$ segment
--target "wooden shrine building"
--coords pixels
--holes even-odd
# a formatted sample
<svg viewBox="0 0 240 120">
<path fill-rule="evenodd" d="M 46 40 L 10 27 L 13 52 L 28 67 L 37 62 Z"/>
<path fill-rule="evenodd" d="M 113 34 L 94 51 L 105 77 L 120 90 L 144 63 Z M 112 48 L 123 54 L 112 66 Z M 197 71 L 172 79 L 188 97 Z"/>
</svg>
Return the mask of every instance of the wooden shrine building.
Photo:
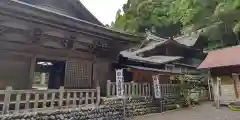
<svg viewBox="0 0 240 120">
<path fill-rule="evenodd" d="M 131 44 L 135 44 L 138 37 L 117 32 L 104 27 L 80 2 L 79 0 L 1 0 L 0 3 L 0 83 L 0 88 L 4 90 L 6 86 L 11 86 L 15 89 L 32 89 L 34 84 L 45 85 L 48 89 L 57 88 L 61 86 L 68 88 L 73 88 L 77 89 L 84 88 L 93 88 L 100 85 L 102 89 L 104 89 L 108 79 L 114 79 L 114 71 L 111 64 L 116 60 L 119 51 L 126 49 Z M 100 90 L 105 92 L 106 90 Z"/>
<path fill-rule="evenodd" d="M 202 72 L 196 69 L 203 59 L 205 55 L 203 54 L 204 38 L 200 36 L 201 31 L 197 31 L 188 35 L 184 35 L 177 38 L 170 39 L 166 39 L 158 37 L 158 36 L 148 32 L 145 40 L 138 46 L 129 50 L 122 51 L 119 60 L 120 67 L 126 68 L 130 68 L 132 69 L 130 73 L 128 72 L 124 73 L 129 77 L 125 78 L 131 81 L 147 82 L 152 82 L 152 75 L 157 74 L 161 75 L 160 78 L 160 84 L 167 84 L 171 83 L 171 76 L 180 75 L 190 75 L 196 77 L 193 79 L 198 79 L 196 76 L 201 76 Z M 198 77 L 201 78 L 203 77 Z"/>
<path fill-rule="evenodd" d="M 199 69 L 208 69 L 209 71 L 209 81 L 212 87 L 211 92 L 212 90 L 213 97 L 216 103 L 218 108 L 220 104 L 227 105 L 232 102 L 235 102 L 240 100 L 240 77 L 239 79 L 240 71 L 240 61 L 239 57 L 240 53 L 240 45 L 236 46 L 221 49 L 212 51 L 210 51 L 204 61 L 200 64 Z"/>
</svg>

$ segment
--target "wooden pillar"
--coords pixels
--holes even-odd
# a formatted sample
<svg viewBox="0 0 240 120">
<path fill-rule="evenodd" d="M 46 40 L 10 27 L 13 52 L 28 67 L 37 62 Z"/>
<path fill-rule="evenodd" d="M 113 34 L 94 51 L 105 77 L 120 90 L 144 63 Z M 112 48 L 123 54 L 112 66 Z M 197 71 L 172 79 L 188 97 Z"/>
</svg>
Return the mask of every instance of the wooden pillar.
<svg viewBox="0 0 240 120">
<path fill-rule="evenodd" d="M 211 73 L 209 69 L 208 74 L 208 87 L 209 95 L 209 99 L 212 100 L 212 96 L 211 83 Z"/>
<path fill-rule="evenodd" d="M 239 79 L 239 75 L 235 73 L 233 73 L 232 76 L 234 83 L 235 90 L 236 98 L 240 99 L 239 98 L 239 90 L 238 90 L 240 83 Z"/>
<path fill-rule="evenodd" d="M 94 88 L 100 86 L 100 82 L 99 84 L 100 81 L 99 78 L 100 80 L 99 75 L 99 61 L 98 63 L 97 58 L 95 58 L 93 64 L 92 68 L 93 66 L 92 74 L 92 85 Z"/>
<path fill-rule="evenodd" d="M 31 60 L 29 72 L 29 86 L 28 84 L 29 88 L 32 88 L 32 82 L 34 78 L 34 75 L 36 63 L 36 56 L 33 56 Z"/>
<path fill-rule="evenodd" d="M 217 78 L 217 82 L 216 80 L 217 84 L 216 85 L 217 89 L 216 92 L 217 96 L 215 97 L 217 97 L 216 102 L 216 108 L 218 108 L 219 110 L 220 106 L 220 84 L 221 80 L 218 76 Z"/>
<path fill-rule="evenodd" d="M 98 79 L 96 78 L 97 66 L 97 58 L 95 54 L 94 53 L 93 51 L 92 55 L 93 59 L 92 57 L 92 64 L 91 68 L 92 67 L 91 75 L 91 79 L 90 82 L 91 80 L 90 85 L 91 88 L 95 88 L 99 86 Z"/>
</svg>

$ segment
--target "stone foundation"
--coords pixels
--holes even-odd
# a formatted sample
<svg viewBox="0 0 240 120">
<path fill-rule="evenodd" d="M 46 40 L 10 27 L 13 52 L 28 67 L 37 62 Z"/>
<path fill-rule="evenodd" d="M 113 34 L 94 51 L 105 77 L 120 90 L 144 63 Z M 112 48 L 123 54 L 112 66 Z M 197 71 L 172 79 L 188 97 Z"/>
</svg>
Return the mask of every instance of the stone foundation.
<svg viewBox="0 0 240 120">
<path fill-rule="evenodd" d="M 143 115 L 151 113 L 161 112 L 160 108 L 162 107 L 155 104 L 154 105 L 153 99 L 149 97 L 147 98 L 143 97 L 141 98 L 137 97 L 139 98 L 131 98 L 125 99 L 125 101 L 121 98 L 103 98 L 101 102 L 101 106 L 100 106 L 93 108 L 93 107 L 77 109 L 68 109 L 53 111 L 47 111 L 35 113 L 27 113 L 15 115 L 13 114 L 0 117 L 1 120 L 123 120 L 125 115 L 126 118 L 131 118 L 135 116 Z M 125 112 L 127 114 L 124 114 L 124 110 Z"/>
<path fill-rule="evenodd" d="M 122 109 L 126 108 L 125 109 L 126 117 L 131 117 L 143 115 L 152 113 L 161 112 L 161 106 L 154 103 L 154 100 L 150 97 L 137 97 L 135 98 L 126 98 L 125 101 L 125 107 L 124 104 L 124 99 L 118 98 L 109 98 L 103 99 L 103 104 L 111 106 L 116 105 L 121 105 Z"/>
<path fill-rule="evenodd" d="M 53 111 L 44 112 L 32 113 L 27 113 L 15 115 L 14 114 L 8 115 L 6 115 L 0 118 L 2 120 L 100 120 L 98 119 L 105 120 L 121 120 L 123 119 L 122 115 L 123 111 L 119 109 L 120 110 L 116 110 L 116 109 L 111 107 L 111 106 L 101 106 L 97 108 L 91 108 L 77 109 L 73 109 Z"/>
</svg>

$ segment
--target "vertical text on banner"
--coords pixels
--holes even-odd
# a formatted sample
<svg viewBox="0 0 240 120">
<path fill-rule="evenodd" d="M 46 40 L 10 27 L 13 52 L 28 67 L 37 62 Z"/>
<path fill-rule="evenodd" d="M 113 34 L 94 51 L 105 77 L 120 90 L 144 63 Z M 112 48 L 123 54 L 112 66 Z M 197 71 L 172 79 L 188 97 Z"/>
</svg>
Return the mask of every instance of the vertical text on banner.
<svg viewBox="0 0 240 120">
<path fill-rule="evenodd" d="M 123 78 L 123 69 L 116 69 L 116 86 L 117 96 L 123 96 L 124 92 L 123 86 L 124 88 L 123 84 L 124 85 L 123 81 L 124 83 Z"/>
</svg>

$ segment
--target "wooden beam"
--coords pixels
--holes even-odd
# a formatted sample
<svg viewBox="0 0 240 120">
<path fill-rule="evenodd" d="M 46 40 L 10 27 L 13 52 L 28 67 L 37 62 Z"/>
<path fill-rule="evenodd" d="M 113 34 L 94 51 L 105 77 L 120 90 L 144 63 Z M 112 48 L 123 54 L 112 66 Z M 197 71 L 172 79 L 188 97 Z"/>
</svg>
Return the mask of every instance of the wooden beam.
<svg viewBox="0 0 240 120">
<path fill-rule="evenodd" d="M 12 42 L 1 40 L 0 41 L 0 49 L 11 51 L 19 52 L 20 53 L 24 53 L 40 55 L 48 57 L 61 57 L 66 58 L 64 57 L 78 58 L 90 60 L 92 60 L 92 55 L 91 53 L 76 51 L 72 51 L 70 57 L 69 54 L 69 50 L 61 49 L 48 48 L 48 47 L 41 46 L 30 44 L 26 44 L 18 42 Z"/>
<path fill-rule="evenodd" d="M 46 35 L 43 31 L 37 35 L 36 30 L 40 31 L 37 29 L 33 30 L 25 30 L 18 28 L 9 27 L 9 26 L 0 25 L 0 27 L 2 27 L 8 30 L 7 34 L 8 33 L 16 33 L 31 37 L 26 41 L 32 41 L 29 43 L 35 42 L 33 41 L 37 42 L 38 40 L 38 44 L 41 44 L 42 42 L 47 41 L 58 41 L 60 43 L 67 49 L 69 49 L 68 46 L 64 45 L 63 44 L 63 41 L 73 41 L 73 44 L 77 43 L 86 47 L 86 48 L 90 48 L 88 47 L 91 46 L 91 43 L 85 42 L 82 41 L 84 40 L 79 40 L 79 39 L 75 37 L 71 37 L 65 38 L 60 37 L 47 34 Z M 95 41 L 94 43 L 93 41 L 94 46 L 96 46 L 96 50 L 99 51 L 103 52 L 106 51 L 111 51 L 111 49 L 115 49 L 114 47 L 110 47 L 108 43 L 95 42 L 99 40 L 97 40 L 91 39 Z M 76 45 L 74 49 L 77 49 Z M 39 43 L 40 41 L 41 43 Z M 95 43 L 97 44 L 94 44 Z"/>
</svg>

